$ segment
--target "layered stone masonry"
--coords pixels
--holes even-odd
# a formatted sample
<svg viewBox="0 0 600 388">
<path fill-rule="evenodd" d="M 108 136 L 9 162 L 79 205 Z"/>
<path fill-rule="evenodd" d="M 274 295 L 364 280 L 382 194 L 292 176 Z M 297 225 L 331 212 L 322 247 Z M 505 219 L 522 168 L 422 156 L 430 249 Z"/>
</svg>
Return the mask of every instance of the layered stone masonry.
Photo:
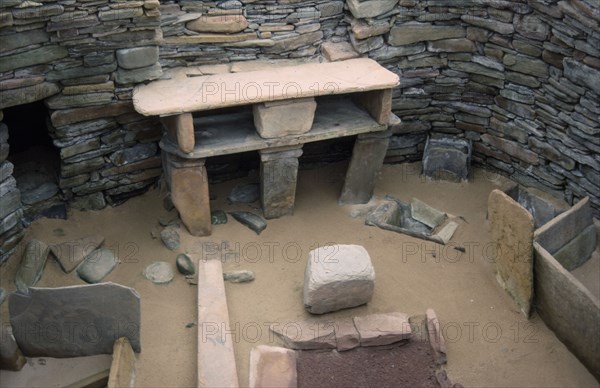
<svg viewBox="0 0 600 388">
<path fill-rule="evenodd" d="M 401 86 L 394 91 L 393 110 L 403 121 L 395 126 L 386 157 L 387 162 L 420 161 L 427 136 L 434 131 L 473 140 L 473 161 L 499 171 L 526 186 L 536 187 L 572 202 L 589 195 L 595 214 L 600 214 L 600 37 L 599 32 L 600 8 L 594 0 L 557 1 L 553 0 L 357 0 L 335 1 L 309 0 L 189 0 L 161 3 L 157 0 L 133 1 L 29 1 L 7 0 L 0 3 L 0 109 L 43 99 L 48 107 L 50 132 L 61 157 L 60 186 L 62 195 L 77 208 L 99 208 L 142 190 L 157 179 L 162 170 L 156 142 L 162 134 L 158 121 L 135 114 L 130 100 L 133 85 L 162 76 L 162 68 L 263 59 L 312 58 L 321 54 L 321 47 L 341 42 L 353 48 L 357 54 L 373 58 L 401 76 Z M 19 211 L 3 204 L 19 202 L 13 189 L 2 193 L 3 209 L 12 209 L 2 217 L 0 262 L 4 260 L 21 231 Z M 11 186 L 11 165 L 5 161 L 9 140 L 4 138 L 1 143 L 1 185 Z"/>
</svg>

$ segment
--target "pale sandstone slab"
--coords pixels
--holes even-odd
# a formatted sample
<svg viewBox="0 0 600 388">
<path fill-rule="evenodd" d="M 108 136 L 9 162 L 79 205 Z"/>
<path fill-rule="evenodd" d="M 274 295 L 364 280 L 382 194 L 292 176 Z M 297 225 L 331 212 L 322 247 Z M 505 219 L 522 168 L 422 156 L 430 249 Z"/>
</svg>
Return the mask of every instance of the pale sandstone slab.
<svg viewBox="0 0 600 388">
<path fill-rule="evenodd" d="M 303 98 L 274 102 L 266 102 L 253 105 L 254 123 L 257 131 L 260 136 L 264 138 L 274 138 L 302 134 L 311 130 L 317 105 L 314 98 Z"/>
<path fill-rule="evenodd" d="M 274 70 L 265 70 L 250 72 L 212 75 L 182 79 L 158 80 L 145 85 L 140 85 L 135 88 L 133 94 L 134 105 L 137 111 L 145 115 L 164 115 L 225 107 L 296 98 L 312 97 L 323 95 L 342 94 L 392 88 L 399 84 L 399 77 L 369 58 L 359 58 L 346 61 L 323 63 L 309 63 L 296 66 L 284 67 Z"/>
<path fill-rule="evenodd" d="M 135 380 L 135 357 L 134 352 L 129 341 L 126 337 L 121 337 L 114 342 L 113 355 L 108 382 L 108 388 L 133 387 Z"/>
<path fill-rule="evenodd" d="M 104 241 L 104 237 L 99 235 L 93 235 L 51 246 L 51 251 L 52 253 L 59 263 L 64 272 L 69 273 L 73 271 L 85 258 L 87 256 L 101 245 Z"/>
<path fill-rule="evenodd" d="M 379 346 L 391 344 L 403 340 L 411 339 L 412 333 L 408 315 L 403 313 L 394 312 L 385 314 L 374 314 L 366 316 L 354 318 L 354 324 L 360 336 L 360 346 Z"/>
<path fill-rule="evenodd" d="M 270 326 L 270 330 L 278 336 L 284 343 L 286 347 L 299 350 L 332 349 L 336 348 L 335 325 L 333 322 L 327 322 L 302 320 L 300 321 L 287 321 L 279 323 L 275 323 Z"/>
<path fill-rule="evenodd" d="M 230 323 L 223 277 L 222 264 L 220 260 L 199 260 L 198 265 L 198 361 L 198 387 L 239 387 L 233 343 L 235 337 L 228 333 Z"/>
<path fill-rule="evenodd" d="M 359 57 L 359 53 L 356 52 L 353 47 L 349 42 L 324 42 L 321 46 L 321 50 L 323 55 L 327 61 L 332 62 L 345 60 Z"/>
<path fill-rule="evenodd" d="M 372 298 L 375 284 L 375 274 L 370 257 L 365 248 L 359 245 L 328 245 L 312 250 L 309 254 L 304 280 L 303 300 L 305 308 L 311 313 L 320 314 L 358 306 L 369 302 Z"/>
<path fill-rule="evenodd" d="M 359 333 L 354 324 L 354 321 L 350 318 L 346 318 L 335 321 L 335 331 L 337 350 L 342 351 L 349 350 L 360 346 L 360 337 Z"/>
<path fill-rule="evenodd" d="M 293 388 L 297 386 L 296 352 L 285 348 L 260 345 L 251 350 L 250 357 L 249 385 L 251 388 L 266 387 L 270 387 Z"/>
<path fill-rule="evenodd" d="M 28 294 L 17 292 L 9 296 L 10 323 L 14 329 L 14 335 L 24 355 L 31 357 L 55 357 L 60 358 L 112 353 L 114 342 L 121 337 L 128 337 L 135 352 L 140 352 L 140 297 L 134 289 L 113 283 L 103 283 L 92 285 L 63 287 L 57 288 L 30 288 Z"/>
<path fill-rule="evenodd" d="M 204 33 L 235 33 L 243 31 L 248 25 L 247 19 L 242 15 L 217 15 L 215 16 L 203 15 L 195 20 L 186 23 L 186 28 L 193 31 Z"/>
<path fill-rule="evenodd" d="M 495 264 L 496 277 L 501 286 L 507 291 L 519 306 L 525 316 L 529 317 L 533 296 L 533 244 L 534 222 L 530 213 L 505 193 L 499 190 L 493 190 L 488 199 L 488 217 L 490 222 L 492 238 L 496 248 L 497 253 L 494 258 Z"/>
</svg>

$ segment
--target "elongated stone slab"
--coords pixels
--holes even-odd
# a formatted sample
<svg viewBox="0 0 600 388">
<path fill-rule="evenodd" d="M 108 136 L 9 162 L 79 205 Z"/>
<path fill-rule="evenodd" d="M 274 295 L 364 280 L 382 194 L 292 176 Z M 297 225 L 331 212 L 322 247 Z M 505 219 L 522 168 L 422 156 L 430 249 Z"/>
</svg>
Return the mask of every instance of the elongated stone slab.
<svg viewBox="0 0 600 388">
<path fill-rule="evenodd" d="M 52 357 L 61 358 L 113 353 L 113 344 L 118 338 L 127 337 L 134 351 L 140 352 L 140 297 L 134 289 L 113 283 L 102 283 L 102 284 L 53 288 L 30 288 L 28 294 L 18 292 L 12 293 L 9 297 L 10 320 L 15 338 L 24 355 L 30 357 Z"/>
<path fill-rule="evenodd" d="M 38 282 L 42 275 L 50 249 L 48 245 L 38 240 L 33 239 L 28 242 L 22 256 L 22 260 L 16 275 L 15 282 L 18 290 L 24 291 L 28 288 L 34 286 Z"/>
<path fill-rule="evenodd" d="M 222 264 L 220 260 L 200 260 L 198 264 L 198 366 L 198 387 L 239 387 L 233 344 L 235 337 L 228 332 L 230 324 L 222 272 Z"/>
<path fill-rule="evenodd" d="M 130 387 L 134 387 L 135 377 L 135 357 L 134 352 L 129 341 L 126 337 L 122 337 L 115 341 L 113 353 L 113 360 L 111 365 L 108 383 L 108 388 Z"/>
<path fill-rule="evenodd" d="M 72 241 L 51 246 L 51 251 L 61 266 L 64 272 L 69 273 L 73 271 L 89 254 L 100 246 L 104 242 L 104 237 L 99 235 L 94 235 L 85 237 Z"/>
<path fill-rule="evenodd" d="M 528 317 L 530 312 L 533 296 L 533 244 L 534 222 L 530 213 L 505 193 L 499 190 L 493 190 L 488 199 L 488 217 L 490 221 L 492 237 L 497 253 L 494 259 L 495 263 L 496 277 L 501 286 L 507 291 L 519 306 L 524 315 Z"/>
<path fill-rule="evenodd" d="M 391 344 L 403 340 L 411 339 L 412 331 L 407 314 L 396 312 L 384 314 L 374 314 L 361 317 L 354 317 L 354 323 L 356 328 L 359 333 L 361 346 L 379 346 Z"/>
</svg>

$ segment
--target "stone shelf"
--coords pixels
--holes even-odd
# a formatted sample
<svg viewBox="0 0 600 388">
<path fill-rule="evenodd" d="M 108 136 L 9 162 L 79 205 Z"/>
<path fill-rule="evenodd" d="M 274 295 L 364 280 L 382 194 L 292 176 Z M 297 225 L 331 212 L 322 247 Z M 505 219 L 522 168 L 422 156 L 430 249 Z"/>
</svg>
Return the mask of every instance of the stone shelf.
<svg viewBox="0 0 600 388">
<path fill-rule="evenodd" d="M 305 143 L 386 130 L 387 126 L 378 124 L 367 112 L 358 107 L 347 97 L 336 99 L 318 101 L 317 109 L 311 130 L 304 134 L 271 139 L 262 138 L 257 133 L 253 124 L 252 111 L 213 115 L 194 119 L 195 139 L 195 146 L 193 151 L 189 153 L 182 152 L 176 143 L 165 135 L 160 144 L 162 149 L 170 153 L 186 159 L 197 159 L 215 156 L 267 149 L 300 145 Z"/>
</svg>

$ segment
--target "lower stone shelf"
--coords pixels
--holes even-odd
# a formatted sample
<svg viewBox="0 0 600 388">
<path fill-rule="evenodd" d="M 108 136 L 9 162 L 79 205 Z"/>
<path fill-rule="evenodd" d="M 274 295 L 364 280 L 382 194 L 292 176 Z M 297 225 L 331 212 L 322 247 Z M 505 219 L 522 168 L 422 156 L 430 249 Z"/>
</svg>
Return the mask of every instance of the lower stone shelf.
<svg viewBox="0 0 600 388">
<path fill-rule="evenodd" d="M 348 98 L 343 98 L 318 100 L 317 108 L 312 128 L 309 132 L 303 134 L 270 139 L 261 138 L 255 130 L 252 112 L 241 112 L 211 115 L 194 119 L 195 137 L 195 147 L 193 152 L 187 153 L 182 152 L 176 144 L 166 137 L 161 140 L 160 145 L 162 149 L 170 153 L 186 159 L 195 159 L 281 147 L 300 145 L 305 143 L 386 130 L 387 126 L 378 124 L 367 112 L 357 106 Z"/>
</svg>

